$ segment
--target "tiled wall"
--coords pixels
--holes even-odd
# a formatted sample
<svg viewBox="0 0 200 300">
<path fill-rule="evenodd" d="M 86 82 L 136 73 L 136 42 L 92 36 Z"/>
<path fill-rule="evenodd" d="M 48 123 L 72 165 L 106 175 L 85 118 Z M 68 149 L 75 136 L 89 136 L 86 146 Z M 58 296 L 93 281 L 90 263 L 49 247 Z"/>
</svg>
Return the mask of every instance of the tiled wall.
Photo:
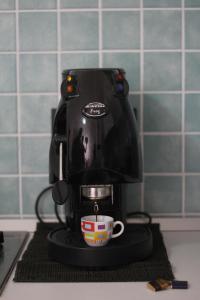
<svg viewBox="0 0 200 300">
<path fill-rule="evenodd" d="M 126 70 L 131 92 L 130 101 L 138 108 L 144 161 L 144 184 L 128 185 L 126 192 L 129 211 L 135 209 L 144 209 L 158 216 L 172 215 L 185 216 L 200 215 L 200 0 L 52 0 L 0 0 L 0 211 L 1 217 L 33 217 L 35 198 L 42 189 L 48 185 L 48 152 L 50 136 L 50 109 L 56 106 L 59 98 L 60 75 L 63 68 L 106 67 L 122 67 Z M 44 211 L 48 214 L 52 214 L 52 202 L 48 196 L 43 206 Z"/>
</svg>

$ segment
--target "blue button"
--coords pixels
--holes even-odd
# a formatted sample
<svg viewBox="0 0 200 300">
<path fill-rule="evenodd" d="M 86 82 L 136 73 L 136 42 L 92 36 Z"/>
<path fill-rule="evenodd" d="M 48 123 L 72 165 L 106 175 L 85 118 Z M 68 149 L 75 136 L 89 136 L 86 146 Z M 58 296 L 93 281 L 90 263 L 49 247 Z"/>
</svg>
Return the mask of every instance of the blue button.
<svg viewBox="0 0 200 300">
<path fill-rule="evenodd" d="M 123 84 L 119 83 L 117 85 L 117 92 L 123 92 L 124 89 Z"/>
</svg>

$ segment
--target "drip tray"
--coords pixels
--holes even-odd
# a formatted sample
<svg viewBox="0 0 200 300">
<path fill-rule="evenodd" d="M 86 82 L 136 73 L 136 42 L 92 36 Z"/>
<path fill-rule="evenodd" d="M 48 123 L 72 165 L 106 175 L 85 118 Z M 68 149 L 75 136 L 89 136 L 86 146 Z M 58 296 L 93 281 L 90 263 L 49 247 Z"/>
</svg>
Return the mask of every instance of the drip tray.
<svg viewBox="0 0 200 300">
<path fill-rule="evenodd" d="M 131 226 L 131 224 L 127 224 L 124 233 L 119 237 L 115 239 L 111 239 L 107 245 L 102 247 L 91 247 L 87 246 L 83 239 L 82 234 L 69 231 L 64 228 L 59 228 L 49 233 L 48 238 L 48 251 L 50 259 L 69 265 L 77 266 L 98 267 L 109 267 L 122 265 L 131 263 L 132 262 L 140 261 L 151 255 L 153 247 L 152 233 L 149 227 L 145 226 Z"/>
</svg>

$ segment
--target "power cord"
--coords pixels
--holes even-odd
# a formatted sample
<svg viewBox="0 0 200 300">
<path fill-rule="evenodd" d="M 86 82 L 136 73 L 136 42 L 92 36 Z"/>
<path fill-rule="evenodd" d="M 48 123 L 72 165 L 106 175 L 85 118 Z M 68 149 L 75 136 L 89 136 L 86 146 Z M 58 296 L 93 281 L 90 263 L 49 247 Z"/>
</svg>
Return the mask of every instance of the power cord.
<svg viewBox="0 0 200 300">
<path fill-rule="evenodd" d="M 52 190 L 53 186 L 49 186 L 47 187 L 41 191 L 39 195 L 37 196 L 35 204 L 35 212 L 36 216 L 40 223 L 42 223 L 44 225 L 48 225 L 48 223 L 43 220 L 39 212 L 39 204 L 41 200 L 45 193 L 46 193 L 50 190 Z M 60 224 L 65 225 L 65 224 L 60 217 L 58 210 L 57 204 L 54 205 L 54 210 L 56 217 Z"/>
</svg>

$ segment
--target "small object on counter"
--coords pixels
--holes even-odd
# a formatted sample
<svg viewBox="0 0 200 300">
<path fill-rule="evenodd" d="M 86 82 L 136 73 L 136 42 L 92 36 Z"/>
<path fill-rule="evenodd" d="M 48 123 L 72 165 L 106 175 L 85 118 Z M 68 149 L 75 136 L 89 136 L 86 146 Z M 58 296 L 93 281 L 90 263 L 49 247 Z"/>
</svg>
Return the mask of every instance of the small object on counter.
<svg viewBox="0 0 200 300">
<path fill-rule="evenodd" d="M 171 288 L 174 289 L 188 289 L 188 281 L 181 281 L 173 280 L 171 283 Z"/>
<path fill-rule="evenodd" d="M 169 288 L 174 289 L 188 289 L 188 283 L 187 281 L 183 281 L 173 280 L 171 281 L 160 278 L 155 280 L 154 280 L 147 283 L 147 287 L 153 291 L 157 292 L 158 291 L 169 289 Z"/>
<path fill-rule="evenodd" d="M 170 288 L 171 282 L 171 281 L 160 278 L 157 279 L 152 281 L 151 281 L 147 283 L 147 287 L 153 291 L 155 291 L 155 292 L 167 289 L 169 286 Z"/>
</svg>

